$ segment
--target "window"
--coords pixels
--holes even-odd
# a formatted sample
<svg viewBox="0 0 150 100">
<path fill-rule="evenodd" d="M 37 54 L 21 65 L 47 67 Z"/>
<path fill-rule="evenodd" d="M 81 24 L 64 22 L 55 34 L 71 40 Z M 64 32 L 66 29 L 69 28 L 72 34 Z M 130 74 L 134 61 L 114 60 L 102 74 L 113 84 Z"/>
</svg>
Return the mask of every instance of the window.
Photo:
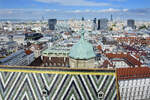
<svg viewBox="0 0 150 100">
<path fill-rule="evenodd" d="M 128 92 L 128 88 L 126 88 L 126 92 Z"/>
<path fill-rule="evenodd" d="M 130 90 L 131 92 L 133 88 L 131 86 Z"/>
<path fill-rule="evenodd" d="M 98 97 L 99 99 L 103 99 L 104 97 L 104 93 L 101 91 L 98 92 Z"/>
<path fill-rule="evenodd" d="M 135 87 L 135 91 L 137 91 L 137 87 Z"/>
<path fill-rule="evenodd" d="M 49 95 L 49 92 L 47 88 L 46 89 L 46 85 L 42 90 L 42 95 L 46 97 L 47 96 Z"/>
<path fill-rule="evenodd" d="M 145 86 L 143 86 L 143 92 L 145 90 Z"/>
</svg>

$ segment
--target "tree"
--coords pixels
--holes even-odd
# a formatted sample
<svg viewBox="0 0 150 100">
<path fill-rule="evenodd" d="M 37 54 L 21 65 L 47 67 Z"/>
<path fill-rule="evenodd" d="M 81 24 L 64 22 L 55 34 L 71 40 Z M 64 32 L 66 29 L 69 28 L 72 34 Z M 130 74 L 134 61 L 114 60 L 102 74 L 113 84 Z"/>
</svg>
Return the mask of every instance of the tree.
<svg viewBox="0 0 150 100">
<path fill-rule="evenodd" d="M 108 29 L 111 31 L 114 29 L 112 27 Z"/>
<path fill-rule="evenodd" d="M 147 29 L 146 25 L 143 25 L 138 28 L 140 29 Z"/>
</svg>

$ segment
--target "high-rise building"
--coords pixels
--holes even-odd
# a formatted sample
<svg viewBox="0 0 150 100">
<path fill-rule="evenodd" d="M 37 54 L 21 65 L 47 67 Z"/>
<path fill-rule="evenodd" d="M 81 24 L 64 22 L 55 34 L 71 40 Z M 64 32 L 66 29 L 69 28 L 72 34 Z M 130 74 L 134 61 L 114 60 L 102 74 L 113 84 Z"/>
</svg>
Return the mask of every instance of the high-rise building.
<svg viewBox="0 0 150 100">
<path fill-rule="evenodd" d="M 131 29 L 135 29 L 135 20 L 131 19 L 128 19 L 127 22 L 127 26 L 133 28 Z"/>
<path fill-rule="evenodd" d="M 113 21 L 113 15 L 111 14 L 110 22 L 111 21 Z"/>
<path fill-rule="evenodd" d="M 85 20 L 83 16 L 82 19 L 83 22 Z"/>
<path fill-rule="evenodd" d="M 97 20 L 98 19 L 94 18 L 93 23 L 93 30 L 96 30 L 97 28 L 96 22 Z"/>
<path fill-rule="evenodd" d="M 98 22 L 98 28 L 96 29 L 101 30 L 107 30 L 108 28 L 108 19 L 104 18 L 103 19 L 99 19 Z"/>
<path fill-rule="evenodd" d="M 94 17 L 93 23 L 97 24 L 96 23 L 97 19 L 95 18 Z"/>
<path fill-rule="evenodd" d="M 42 16 L 42 21 L 44 21 L 44 16 Z"/>
<path fill-rule="evenodd" d="M 49 30 L 55 30 L 55 26 L 57 23 L 57 19 L 50 19 L 49 18 L 48 23 Z"/>
</svg>

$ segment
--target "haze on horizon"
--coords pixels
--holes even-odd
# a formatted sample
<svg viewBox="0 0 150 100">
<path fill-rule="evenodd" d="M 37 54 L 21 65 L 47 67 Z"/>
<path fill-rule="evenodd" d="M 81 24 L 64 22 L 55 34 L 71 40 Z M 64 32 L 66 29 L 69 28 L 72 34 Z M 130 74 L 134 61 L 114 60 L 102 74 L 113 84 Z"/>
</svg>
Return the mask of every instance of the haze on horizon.
<svg viewBox="0 0 150 100">
<path fill-rule="evenodd" d="M 55 18 L 62 19 L 75 18 L 77 19 L 82 17 L 83 16 L 86 18 L 96 18 L 94 17 L 101 18 L 110 18 L 111 13 L 112 14 L 114 18 L 123 20 L 124 19 L 133 18 L 131 19 L 142 20 L 149 20 L 150 18 L 150 10 L 149 3 L 150 5 L 150 0 L 0 0 L 0 19 L 39 19 L 43 16 L 46 18 Z"/>
</svg>

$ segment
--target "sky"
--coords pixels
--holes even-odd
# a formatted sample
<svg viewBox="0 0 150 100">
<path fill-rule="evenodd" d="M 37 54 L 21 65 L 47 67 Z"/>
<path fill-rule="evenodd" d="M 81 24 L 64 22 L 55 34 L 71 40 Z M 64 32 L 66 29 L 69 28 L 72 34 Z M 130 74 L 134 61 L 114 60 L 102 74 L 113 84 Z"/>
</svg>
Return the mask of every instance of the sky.
<svg viewBox="0 0 150 100">
<path fill-rule="evenodd" d="M 45 19 L 53 18 L 62 19 L 80 19 L 81 17 L 85 17 L 85 19 L 101 18 L 110 18 L 111 13 L 112 14 L 114 19 L 123 20 L 127 19 L 144 20 L 150 20 L 150 0 L 0 0 L 0 19 L 42 19 L 42 15 Z"/>
</svg>

